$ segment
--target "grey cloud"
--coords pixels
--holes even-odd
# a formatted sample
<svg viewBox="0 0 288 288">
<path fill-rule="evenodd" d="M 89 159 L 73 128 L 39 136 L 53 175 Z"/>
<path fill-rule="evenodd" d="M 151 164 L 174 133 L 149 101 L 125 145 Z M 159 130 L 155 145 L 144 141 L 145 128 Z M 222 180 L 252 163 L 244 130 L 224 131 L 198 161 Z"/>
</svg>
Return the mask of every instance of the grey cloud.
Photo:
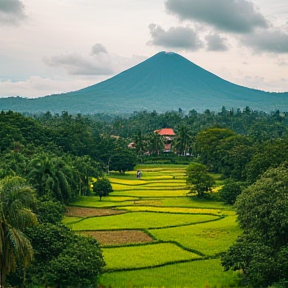
<svg viewBox="0 0 288 288">
<path fill-rule="evenodd" d="M 196 21 L 214 26 L 216 28 L 225 31 L 237 33 L 249 33 L 258 27 L 264 28 L 268 27 L 268 22 L 263 15 L 256 10 L 252 2 L 245 0 L 173 0 L 166 0 L 165 4 L 168 11 L 177 15 L 180 19 Z"/>
<path fill-rule="evenodd" d="M 252 33 L 241 38 L 242 43 L 250 47 L 256 51 L 268 52 L 277 53 L 288 53 L 288 34 L 281 31 L 282 30 L 277 30 L 273 29 L 275 30 L 260 30 L 254 33 Z"/>
<path fill-rule="evenodd" d="M 152 39 L 149 43 L 156 46 L 160 46 L 169 48 L 180 49 L 191 50 L 195 51 L 204 46 L 201 40 L 193 29 L 186 27 L 172 27 L 166 31 L 161 27 L 155 24 L 150 24 L 149 26 L 150 32 Z"/>
<path fill-rule="evenodd" d="M 109 75 L 113 73 L 113 69 L 111 67 L 111 63 L 107 57 L 93 57 L 85 58 L 78 54 L 74 53 L 72 54 L 68 54 L 46 58 L 43 59 L 45 63 L 49 66 L 54 67 L 60 67 L 65 69 L 69 74 L 74 75 Z"/>
<path fill-rule="evenodd" d="M 106 54 L 108 53 L 106 48 L 100 43 L 97 43 L 93 45 L 91 49 L 91 54 L 93 55 L 97 55 L 101 53 L 106 53 Z"/>
<path fill-rule="evenodd" d="M 207 42 L 207 50 L 210 51 L 227 51 L 228 49 L 228 47 L 225 42 L 226 42 L 227 39 L 226 38 L 222 38 L 219 34 L 210 34 L 205 37 L 205 38 Z"/>
<path fill-rule="evenodd" d="M 25 7 L 23 3 L 19 0 L 0 0 L 0 24 L 13 25 L 17 25 L 22 20 L 26 18 L 26 16 L 24 10 Z"/>
</svg>

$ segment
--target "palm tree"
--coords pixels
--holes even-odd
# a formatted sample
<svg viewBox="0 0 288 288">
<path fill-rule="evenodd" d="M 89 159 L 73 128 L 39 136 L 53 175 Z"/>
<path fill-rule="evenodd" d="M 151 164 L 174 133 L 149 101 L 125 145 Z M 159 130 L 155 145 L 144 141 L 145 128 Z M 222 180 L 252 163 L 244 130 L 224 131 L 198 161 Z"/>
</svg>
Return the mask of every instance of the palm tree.
<svg viewBox="0 0 288 288">
<path fill-rule="evenodd" d="M 182 126 L 179 128 L 179 132 L 177 137 L 175 140 L 175 147 L 179 154 L 182 155 L 186 155 L 191 145 L 191 137 L 188 129 L 186 126 Z"/>
<path fill-rule="evenodd" d="M 6 277 L 10 272 L 14 272 L 17 266 L 17 264 L 22 263 L 25 269 L 33 258 L 33 251 L 30 242 L 23 232 L 26 227 L 32 226 L 37 223 L 36 215 L 29 209 L 35 201 L 34 192 L 26 183 L 24 179 L 16 176 L 12 177 L 7 177 L 0 181 L 0 287 L 4 287 L 6 281 Z"/>
<path fill-rule="evenodd" d="M 68 182 L 68 169 L 65 164 L 62 160 L 56 157 L 50 157 L 50 155 L 44 153 L 37 156 L 28 164 L 28 175 L 30 182 L 36 190 L 40 197 L 46 195 L 55 199 L 63 203 L 68 203 L 71 197 L 71 188 Z"/>
<path fill-rule="evenodd" d="M 143 144 L 143 139 L 141 131 L 138 131 L 136 135 L 134 137 L 135 146 L 137 154 L 141 154 L 139 155 L 143 154 L 144 149 Z"/>
<path fill-rule="evenodd" d="M 157 133 L 153 133 L 150 139 L 150 144 L 149 142 L 150 150 L 151 154 L 154 154 L 159 155 L 160 151 L 163 151 L 164 147 L 164 142 L 162 136 Z"/>
</svg>

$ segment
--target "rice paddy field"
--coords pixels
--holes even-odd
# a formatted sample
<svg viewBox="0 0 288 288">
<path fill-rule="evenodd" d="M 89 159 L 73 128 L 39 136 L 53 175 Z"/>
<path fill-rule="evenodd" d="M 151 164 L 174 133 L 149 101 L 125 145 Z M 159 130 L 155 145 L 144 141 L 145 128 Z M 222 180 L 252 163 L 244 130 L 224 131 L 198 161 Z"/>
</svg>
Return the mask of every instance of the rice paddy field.
<svg viewBox="0 0 288 288">
<path fill-rule="evenodd" d="M 191 194 L 186 185 L 186 165 L 140 165 L 135 168 L 142 171 L 141 179 L 136 179 L 136 171 L 129 171 L 124 174 L 112 173 L 108 176 L 114 191 L 100 201 L 99 197 L 93 196 L 82 197 L 68 209 L 63 222 L 76 232 L 90 235 L 96 238 L 100 244 L 106 264 L 104 272 L 99 280 L 101 287 L 118 288 L 149 287 L 160 288 L 219 288 L 238 287 L 238 276 L 236 272 L 223 272 L 220 261 L 220 255 L 230 247 L 241 232 L 237 224 L 235 211 L 229 206 L 220 201 L 199 199 L 196 195 Z M 214 175 L 218 186 L 212 190 L 216 194 L 221 185 L 220 175 Z"/>
</svg>

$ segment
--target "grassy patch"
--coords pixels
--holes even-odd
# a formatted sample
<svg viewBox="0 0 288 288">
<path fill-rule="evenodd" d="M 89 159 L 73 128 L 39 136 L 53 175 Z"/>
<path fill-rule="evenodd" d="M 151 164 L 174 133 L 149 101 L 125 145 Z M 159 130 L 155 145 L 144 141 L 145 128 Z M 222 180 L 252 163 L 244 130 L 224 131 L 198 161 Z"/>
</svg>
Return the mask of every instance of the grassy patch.
<svg viewBox="0 0 288 288">
<path fill-rule="evenodd" d="M 98 196 L 81 196 L 78 200 L 74 202 L 71 206 L 88 207 L 97 208 L 106 207 L 110 207 L 128 205 L 133 205 L 134 201 L 138 199 L 137 197 L 127 196 L 111 196 L 103 197 L 101 202 Z"/>
<path fill-rule="evenodd" d="M 124 209 L 130 211 L 142 211 L 157 212 L 176 213 L 195 214 L 204 214 L 221 215 L 221 210 L 213 209 L 207 209 L 178 207 L 161 207 L 141 206 L 124 206 L 119 209 Z"/>
<path fill-rule="evenodd" d="M 149 189 L 145 189 L 139 190 L 141 189 L 129 190 L 118 192 L 114 192 L 121 196 L 140 197 L 173 197 L 186 196 L 189 191 L 190 190 L 179 190 L 175 189 L 175 190 L 162 189 L 152 190 L 151 188 Z"/>
<path fill-rule="evenodd" d="M 138 229 L 166 227 L 172 226 L 185 225 L 192 223 L 196 223 L 213 220 L 217 219 L 218 217 L 210 215 L 200 215 L 178 214 L 155 213 L 151 212 L 135 212 L 131 213 L 116 215 L 101 217 L 87 218 L 80 222 L 73 224 L 73 230 L 102 230 L 125 229 Z"/>
<path fill-rule="evenodd" d="M 160 265 L 167 263 L 172 263 L 176 261 L 190 260 L 200 258 L 200 256 L 191 252 L 186 251 L 182 249 L 176 245 L 172 243 L 161 243 L 157 244 L 153 244 L 147 245 L 135 246 L 116 248 L 104 248 L 102 249 L 105 261 L 107 265 L 105 268 L 108 269 L 126 269 L 137 268 L 150 267 Z"/>
<path fill-rule="evenodd" d="M 204 199 L 200 199 L 196 196 L 187 196 L 185 197 L 166 198 L 162 198 L 162 205 L 165 206 L 170 206 L 187 207 L 204 209 L 208 208 L 209 209 L 233 209 L 222 202 L 208 201 Z"/>
<path fill-rule="evenodd" d="M 152 188 L 153 187 L 157 188 L 158 187 L 166 187 L 167 190 L 167 187 L 186 187 L 186 182 L 180 180 L 173 182 L 169 180 L 169 181 L 170 182 L 161 180 L 161 181 L 146 183 L 144 187 Z"/>
<path fill-rule="evenodd" d="M 71 223 L 77 222 L 82 220 L 84 218 L 80 217 L 68 217 L 64 216 L 62 221 L 63 223 L 64 224 L 69 226 Z"/>
<path fill-rule="evenodd" d="M 163 267 L 133 271 L 106 273 L 101 276 L 100 283 L 106 287 L 129 288 L 141 288 L 145 287 L 164 288 L 198 288 L 211 287 L 215 288 L 226 287 L 237 287 L 237 273 L 232 271 L 224 272 L 219 259 L 214 259 L 210 260 L 194 261 L 188 263 L 184 263 L 169 265 Z"/>
<path fill-rule="evenodd" d="M 207 223 L 201 223 L 196 225 L 155 230 L 150 230 L 149 232 L 154 235 L 157 239 L 165 241 L 172 240 L 177 242 L 185 247 L 199 251 L 206 255 L 214 255 L 218 253 L 226 251 L 234 242 L 240 233 L 240 228 L 236 224 L 236 217 L 226 217 L 219 220 Z"/>
<path fill-rule="evenodd" d="M 147 184 L 147 181 L 142 180 L 140 179 L 136 179 L 136 178 L 132 180 L 133 179 L 121 178 L 115 178 L 109 177 L 109 179 L 111 183 L 115 183 L 127 185 L 138 185 Z"/>
</svg>

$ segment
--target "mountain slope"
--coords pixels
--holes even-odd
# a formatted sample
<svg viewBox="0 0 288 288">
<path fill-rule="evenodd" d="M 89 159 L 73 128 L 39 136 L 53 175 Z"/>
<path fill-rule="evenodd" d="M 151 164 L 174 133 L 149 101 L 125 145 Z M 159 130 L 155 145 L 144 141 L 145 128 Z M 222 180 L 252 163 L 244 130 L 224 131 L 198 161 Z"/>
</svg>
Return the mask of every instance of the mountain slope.
<svg viewBox="0 0 288 288">
<path fill-rule="evenodd" d="M 278 109 L 288 111 L 288 93 L 269 93 L 240 86 L 229 82 L 205 70 L 183 57 L 175 53 L 160 52 L 147 60 L 105 81 L 77 91 L 34 99 L 10 98 L 0 99 L 0 109 L 9 109 L 22 112 L 36 112 L 45 111 L 60 112 L 64 110 L 74 113 L 92 113 L 96 112 L 113 113 L 129 113 L 142 110 L 155 110 L 159 112 L 182 109 L 188 111 L 192 109 L 200 111 L 207 109 L 219 111 L 223 105 L 228 109 L 232 108 L 243 108 L 247 106 L 256 109 L 267 111 Z"/>
</svg>

